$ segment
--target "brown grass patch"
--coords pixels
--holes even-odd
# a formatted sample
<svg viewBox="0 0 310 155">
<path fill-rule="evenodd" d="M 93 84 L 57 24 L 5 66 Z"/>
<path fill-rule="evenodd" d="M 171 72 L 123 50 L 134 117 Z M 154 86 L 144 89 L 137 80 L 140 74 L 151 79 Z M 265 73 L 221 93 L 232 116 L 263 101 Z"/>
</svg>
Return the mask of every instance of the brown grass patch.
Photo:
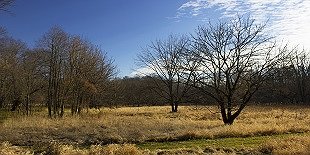
<svg viewBox="0 0 310 155">
<path fill-rule="evenodd" d="M 261 147 L 261 152 L 263 152 L 280 155 L 291 155 L 293 154 L 306 155 L 310 154 L 310 136 L 308 135 L 306 136 L 296 136 L 279 140 L 272 140 L 268 142 Z"/>
<path fill-rule="evenodd" d="M 3 155 L 31 155 L 34 153 L 28 149 L 27 149 L 20 147 L 16 146 L 12 146 L 11 144 L 7 142 L 4 142 L 0 144 L 0 154 Z"/>
<path fill-rule="evenodd" d="M 233 125 L 229 126 L 224 126 L 218 113 L 211 113 L 209 110 L 216 112 L 216 107 L 211 107 L 199 106 L 197 107 L 189 106 L 180 107 L 179 113 L 169 113 L 170 107 L 129 107 L 112 109 L 106 108 L 100 110 L 90 110 L 84 113 L 80 116 L 73 116 L 67 115 L 62 119 L 50 119 L 45 117 L 46 112 L 27 117 L 16 117 L 5 120 L 0 126 L 0 141 L 8 141 L 14 145 L 25 146 L 32 146 L 38 144 L 47 144 L 51 142 L 77 146 L 82 146 L 101 145 L 117 143 L 136 143 L 148 141 L 168 141 L 185 140 L 199 138 L 205 138 L 210 139 L 214 138 L 237 137 L 247 137 L 251 136 L 306 132 L 310 131 L 310 108 L 306 107 L 259 107 L 253 106 L 247 107 Z"/>
<path fill-rule="evenodd" d="M 56 143 L 52 143 L 44 147 L 39 150 L 29 151 L 29 149 L 25 149 L 20 147 L 14 146 L 6 142 L 0 145 L 0 155 L 31 155 L 35 154 L 48 155 L 189 155 L 187 154 L 193 155 L 197 155 L 212 154 L 217 155 L 232 154 L 247 154 L 251 153 L 260 154 L 252 150 L 246 151 L 248 150 L 237 150 L 226 148 L 207 148 L 203 149 L 199 148 L 186 148 L 166 150 L 156 150 L 152 151 L 146 150 L 142 150 L 138 148 L 132 144 L 112 144 L 105 146 L 93 145 L 88 148 L 80 149 L 82 148 L 75 147 L 71 145 L 63 145 Z"/>
</svg>

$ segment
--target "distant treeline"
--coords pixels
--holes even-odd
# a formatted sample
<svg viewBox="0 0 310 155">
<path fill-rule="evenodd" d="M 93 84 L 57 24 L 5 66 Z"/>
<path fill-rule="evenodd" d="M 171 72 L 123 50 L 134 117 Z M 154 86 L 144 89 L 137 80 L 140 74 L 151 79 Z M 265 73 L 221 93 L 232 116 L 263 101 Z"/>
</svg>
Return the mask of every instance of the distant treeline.
<svg viewBox="0 0 310 155">
<path fill-rule="evenodd" d="M 251 101 L 252 104 L 275 104 L 302 105 L 310 103 L 310 63 L 308 58 L 304 57 L 303 62 L 299 62 L 302 64 L 291 64 L 277 69 L 276 71 L 269 75 L 268 79 L 253 97 Z M 163 98 L 154 91 L 150 91 L 155 87 L 151 77 L 146 76 L 142 77 L 126 77 L 117 80 L 120 84 L 121 91 L 119 91 L 121 97 L 119 103 L 130 106 L 167 105 L 164 98 Z M 187 101 L 181 105 L 212 105 L 216 104 L 214 100 L 201 92 L 197 91 L 198 92 L 191 92 L 190 97 L 189 95 Z"/>
</svg>

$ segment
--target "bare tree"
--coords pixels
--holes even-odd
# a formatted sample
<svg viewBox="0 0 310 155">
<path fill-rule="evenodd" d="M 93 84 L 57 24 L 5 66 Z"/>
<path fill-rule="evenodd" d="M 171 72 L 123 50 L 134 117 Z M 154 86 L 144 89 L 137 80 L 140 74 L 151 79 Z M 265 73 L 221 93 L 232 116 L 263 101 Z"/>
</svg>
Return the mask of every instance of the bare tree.
<svg viewBox="0 0 310 155">
<path fill-rule="evenodd" d="M 171 106 L 171 112 L 177 112 L 180 102 L 182 102 L 190 88 L 188 81 L 190 76 L 189 77 L 187 73 L 186 79 L 184 73 L 185 69 L 184 65 L 188 62 L 184 56 L 189 49 L 190 42 L 188 38 L 183 36 L 182 37 L 170 36 L 166 41 L 159 40 L 152 43 L 152 45 L 145 49 L 143 51 L 138 57 L 138 61 L 141 67 L 145 67 L 152 72 L 151 76 L 153 76 L 154 82 L 156 86 L 154 89 L 157 93 L 167 100 Z"/>
<path fill-rule="evenodd" d="M 241 112 L 247 105 L 253 95 L 260 87 L 272 69 L 286 57 L 283 50 L 276 51 L 275 43 L 271 42 L 272 38 L 263 32 L 266 25 L 264 24 L 257 25 L 254 20 L 253 20 L 248 17 L 240 17 L 229 22 L 221 22 L 215 26 L 210 24 L 206 27 L 198 27 L 196 34 L 194 37 L 194 45 L 195 49 L 191 52 L 195 57 L 194 61 L 201 65 L 197 68 L 196 66 L 195 76 L 192 80 L 196 87 L 214 99 L 218 104 L 224 124 L 232 124 Z"/>
<path fill-rule="evenodd" d="M 304 50 L 300 52 L 297 49 L 295 53 L 293 56 L 295 56 L 290 59 L 290 66 L 293 70 L 294 75 L 289 78 L 294 82 L 294 85 L 292 85 L 296 88 L 292 90 L 295 90 L 296 96 L 296 102 L 301 103 L 305 103 L 310 100 L 309 99 L 308 97 L 310 92 L 309 93 L 308 85 L 309 87 L 310 73 L 310 63 L 309 58 L 307 55 L 306 51 Z"/>
<path fill-rule="evenodd" d="M 49 55 L 47 62 L 48 62 L 48 71 L 49 69 L 48 78 L 48 97 L 47 101 L 48 109 L 48 113 L 49 117 L 53 117 L 62 116 L 64 112 L 64 103 L 63 105 L 64 94 L 63 96 L 64 87 L 63 83 L 65 78 L 64 73 L 64 66 L 68 51 L 68 34 L 64 32 L 61 28 L 57 27 L 52 27 L 49 32 L 45 34 L 39 43 L 39 47 Z"/>
<path fill-rule="evenodd" d="M 0 107 L 3 107 L 11 104 L 12 102 L 12 108 L 10 109 L 15 109 L 19 106 L 22 101 L 21 100 L 21 88 L 20 84 L 21 80 L 20 59 L 20 55 L 24 52 L 26 48 L 25 44 L 21 42 L 9 37 L 4 37 L 6 38 L 0 38 Z"/>
<path fill-rule="evenodd" d="M 47 33 L 46 33 L 40 41 L 38 47 L 48 55 L 46 61 L 47 67 L 44 68 L 48 71 L 46 74 L 48 83 L 47 94 L 47 101 L 48 113 L 50 117 L 55 117 L 64 115 L 64 106 L 71 106 L 71 114 L 79 114 L 84 107 L 88 107 L 93 102 L 102 96 L 104 96 L 109 89 L 109 83 L 116 74 L 116 70 L 112 60 L 108 59 L 107 55 L 101 49 L 78 36 L 73 36 L 68 34 L 58 27 L 54 27 Z"/>
<path fill-rule="evenodd" d="M 115 74 L 115 67 L 112 61 L 98 48 L 85 40 L 82 39 L 78 36 L 76 36 L 71 39 L 69 47 L 69 54 L 68 61 L 66 69 L 67 80 L 66 81 L 66 96 L 69 96 L 71 101 L 71 110 L 72 114 L 78 114 L 84 106 L 89 106 L 93 102 L 97 102 L 97 98 L 102 98 L 99 96 L 105 95 L 106 91 L 110 91 L 109 86 L 110 81 Z"/>
<path fill-rule="evenodd" d="M 44 68 L 45 62 L 43 61 L 47 58 L 45 58 L 46 55 L 40 51 L 36 50 L 28 50 L 22 54 L 21 67 L 20 66 L 21 71 L 20 76 L 21 74 L 21 83 L 20 83 L 23 96 L 25 110 L 27 115 L 31 114 L 31 109 L 35 100 L 35 99 L 34 95 L 39 94 L 41 95 L 45 93 L 42 91 L 44 87 L 46 87 L 47 83 L 44 78 L 45 74 Z"/>
<path fill-rule="evenodd" d="M 3 11 L 8 12 L 8 11 L 7 7 L 11 5 L 14 1 L 15 0 L 0 0 L 0 11 Z"/>
<path fill-rule="evenodd" d="M 5 37 L 7 33 L 5 28 L 1 27 L 0 28 L 0 38 L 4 38 Z"/>
</svg>

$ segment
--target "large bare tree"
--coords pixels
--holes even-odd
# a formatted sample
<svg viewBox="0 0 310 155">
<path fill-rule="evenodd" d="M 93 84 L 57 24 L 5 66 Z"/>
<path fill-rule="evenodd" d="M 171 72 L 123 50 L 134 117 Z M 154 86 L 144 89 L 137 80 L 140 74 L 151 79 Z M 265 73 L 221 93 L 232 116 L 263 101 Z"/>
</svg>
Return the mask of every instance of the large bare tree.
<svg viewBox="0 0 310 155">
<path fill-rule="evenodd" d="M 138 57 L 138 61 L 141 66 L 150 70 L 154 82 L 156 87 L 154 89 L 157 93 L 167 100 L 171 106 L 171 112 L 177 112 L 180 102 L 184 101 L 185 97 L 187 93 L 190 88 L 188 81 L 191 74 L 184 74 L 186 68 L 184 67 L 188 62 L 185 55 L 188 51 L 190 46 L 190 41 L 187 37 L 183 36 L 179 37 L 170 35 L 167 40 L 158 40 L 152 43 L 148 48 L 144 49 L 142 53 Z"/>
<path fill-rule="evenodd" d="M 260 87 L 273 68 L 277 66 L 286 56 L 283 50 L 277 50 L 276 46 L 271 37 L 264 32 L 265 24 L 255 24 L 255 21 L 249 17 L 239 17 L 228 22 L 220 22 L 216 25 L 209 24 L 208 26 L 199 26 L 194 37 L 194 49 L 191 54 L 195 57 L 194 61 L 200 65 L 198 68 L 196 67 L 195 75 L 192 80 L 196 87 L 214 99 L 218 104 L 224 124 L 232 124 L 241 112 L 247 105 L 253 95 Z"/>
</svg>

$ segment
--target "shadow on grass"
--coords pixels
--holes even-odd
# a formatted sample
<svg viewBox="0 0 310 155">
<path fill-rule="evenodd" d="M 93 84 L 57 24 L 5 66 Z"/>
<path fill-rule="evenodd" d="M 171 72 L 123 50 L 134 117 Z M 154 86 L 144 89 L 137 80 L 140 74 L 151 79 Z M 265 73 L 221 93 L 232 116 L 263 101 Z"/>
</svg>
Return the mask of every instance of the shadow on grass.
<svg viewBox="0 0 310 155">
<path fill-rule="evenodd" d="M 5 120 L 9 118 L 9 114 L 10 115 L 8 111 L 3 109 L 0 109 L 0 124 L 2 124 Z"/>
</svg>

